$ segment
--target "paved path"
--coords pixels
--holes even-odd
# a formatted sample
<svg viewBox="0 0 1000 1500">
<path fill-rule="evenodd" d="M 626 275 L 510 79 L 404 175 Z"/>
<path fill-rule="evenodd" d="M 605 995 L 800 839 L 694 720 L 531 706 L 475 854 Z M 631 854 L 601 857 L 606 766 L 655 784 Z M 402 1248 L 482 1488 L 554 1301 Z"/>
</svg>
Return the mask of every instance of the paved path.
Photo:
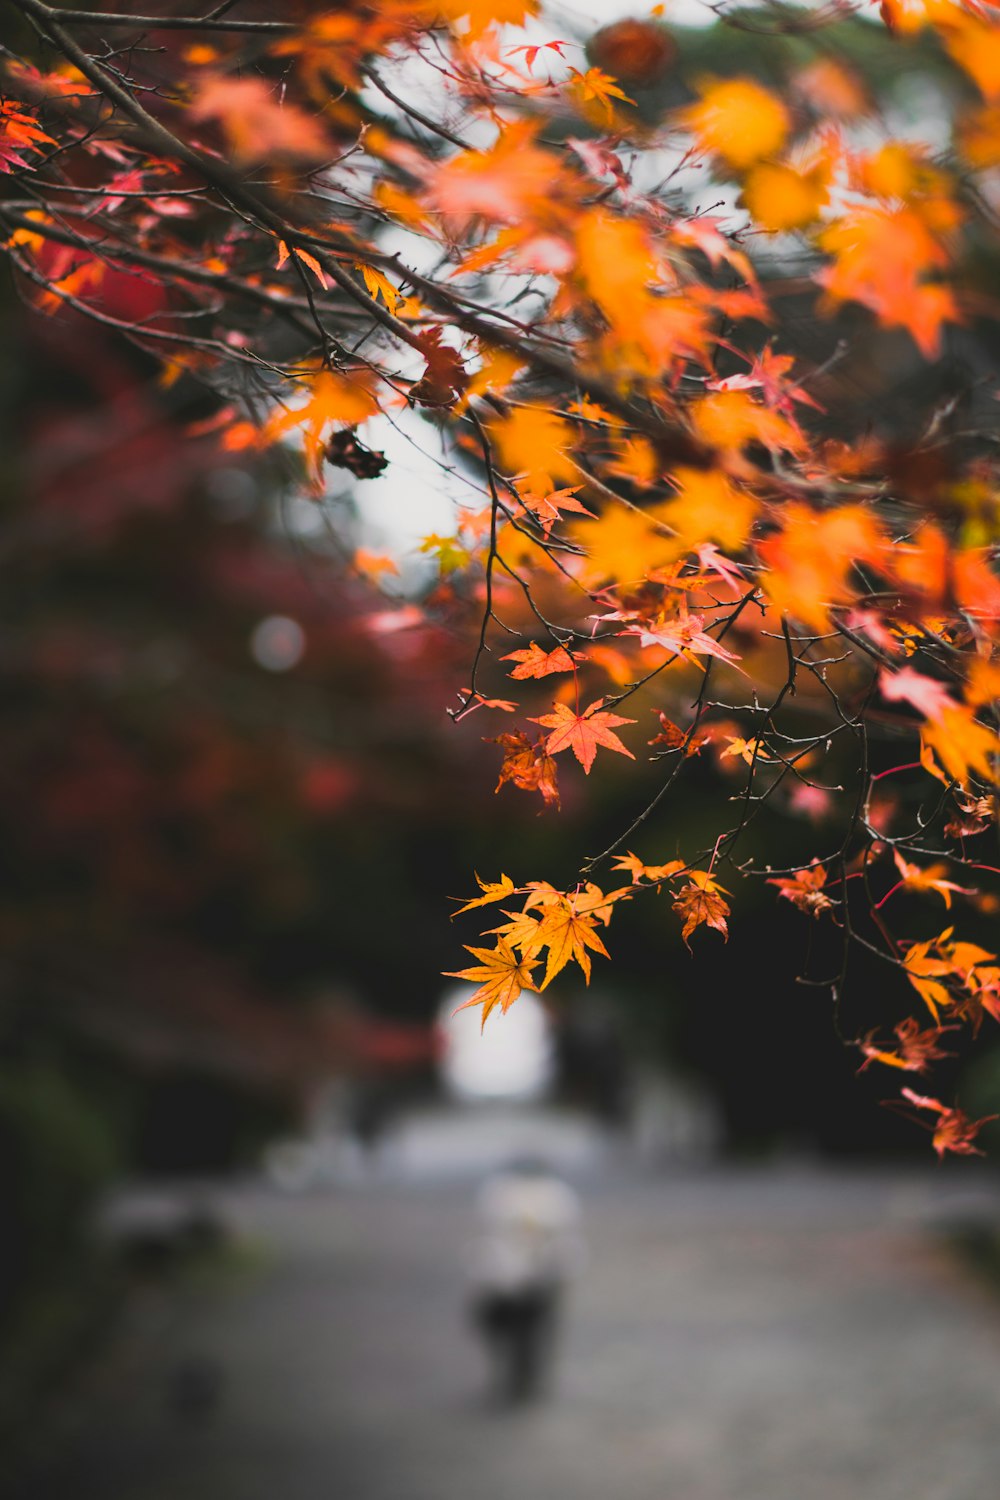
<svg viewBox="0 0 1000 1500">
<path fill-rule="evenodd" d="M 228 1281 L 188 1288 L 178 1309 L 152 1298 L 93 1383 L 84 1420 L 73 1415 L 23 1500 L 995 1500 L 1000 1493 L 1000 1306 L 957 1270 L 928 1226 L 945 1215 L 1000 1212 L 1000 1192 L 986 1167 L 971 1175 L 959 1164 L 954 1173 L 755 1168 L 651 1178 L 598 1166 L 581 1185 L 591 1258 L 575 1294 L 554 1392 L 545 1404 L 515 1413 L 495 1411 L 484 1397 L 484 1370 L 463 1323 L 461 1253 L 471 1229 L 472 1183 L 461 1178 L 345 1185 L 291 1201 L 259 1188 L 229 1194 L 228 1205 L 258 1249 Z M 202 1425 L 181 1422 L 163 1397 L 177 1360 L 194 1355 L 218 1359 L 227 1372 L 217 1416 Z"/>
</svg>

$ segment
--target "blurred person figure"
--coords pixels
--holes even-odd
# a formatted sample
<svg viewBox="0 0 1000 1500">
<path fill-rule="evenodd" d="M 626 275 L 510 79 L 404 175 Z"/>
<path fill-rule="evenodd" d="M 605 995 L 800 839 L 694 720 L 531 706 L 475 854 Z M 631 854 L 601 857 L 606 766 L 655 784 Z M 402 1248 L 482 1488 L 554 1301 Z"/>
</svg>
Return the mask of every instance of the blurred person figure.
<svg viewBox="0 0 1000 1500">
<path fill-rule="evenodd" d="M 485 1341 L 493 1365 L 497 1392 L 503 1399 L 516 1402 L 532 1399 L 539 1391 L 550 1363 L 565 1285 L 582 1260 L 578 1196 L 543 1162 L 524 1158 L 485 1182 L 477 1200 L 482 1230 L 473 1250 L 473 1319 Z"/>
</svg>

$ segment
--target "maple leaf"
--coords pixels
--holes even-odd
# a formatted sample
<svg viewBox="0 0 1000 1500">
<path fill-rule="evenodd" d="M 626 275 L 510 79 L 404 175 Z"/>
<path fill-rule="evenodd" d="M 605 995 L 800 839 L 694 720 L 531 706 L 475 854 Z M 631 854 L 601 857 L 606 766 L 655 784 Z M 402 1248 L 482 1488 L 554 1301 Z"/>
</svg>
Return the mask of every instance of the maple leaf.
<svg viewBox="0 0 1000 1500">
<path fill-rule="evenodd" d="M 261 443 L 268 445 L 295 428 L 302 428 L 303 444 L 312 473 L 314 490 L 323 488 L 322 468 L 325 455 L 324 432 L 331 422 L 354 426 L 377 412 L 379 406 L 362 378 L 351 379 L 330 370 L 322 370 L 306 383 L 309 394 L 307 401 L 300 407 L 274 413 L 261 432 Z"/>
<path fill-rule="evenodd" d="M 373 300 L 381 299 L 390 312 L 394 313 L 405 305 L 406 299 L 392 284 L 384 274 L 376 268 L 360 261 L 356 267 L 361 273 L 367 289 Z M 440 339 L 440 330 L 430 330 L 436 332 Z"/>
<path fill-rule="evenodd" d="M 586 659 L 581 653 L 573 652 L 560 645 L 546 653 L 536 642 L 531 642 L 528 648 L 515 651 L 501 658 L 501 660 L 512 660 L 519 664 L 510 671 L 510 677 L 518 680 L 539 679 L 551 674 L 574 671 L 576 662 Z"/>
<path fill-rule="evenodd" d="M 565 180 L 565 171 L 559 156 L 532 143 L 539 128 L 533 121 L 507 126 L 489 151 L 465 151 L 447 161 L 431 175 L 428 195 L 430 202 L 460 230 L 475 216 L 496 223 L 518 223 L 530 218 L 541 205 L 546 205 Z"/>
<path fill-rule="evenodd" d="M 907 862 L 898 850 L 894 850 L 893 855 L 900 877 L 897 887 L 920 891 L 924 890 L 933 891 L 941 896 L 946 906 L 950 908 L 952 892 L 968 895 L 976 894 L 942 877 L 947 874 L 948 866 L 940 861 L 922 868 L 915 864 Z"/>
<path fill-rule="evenodd" d="M 697 731 L 693 733 L 685 731 L 672 721 L 661 710 L 653 710 L 657 715 L 661 727 L 659 733 L 646 742 L 653 747 L 662 745 L 668 750 L 683 749 L 686 756 L 697 756 L 703 747 L 713 739 L 711 730 Z"/>
<path fill-rule="evenodd" d="M 456 1008 L 456 1012 L 477 1005 L 482 1005 L 482 1028 L 495 1007 L 499 1004 L 502 1015 L 506 1013 L 524 989 L 537 992 L 538 986 L 532 981 L 532 971 L 535 965 L 516 954 L 504 938 L 500 936 L 495 949 L 486 949 L 465 945 L 466 950 L 482 962 L 478 965 L 471 966 L 461 971 L 445 971 L 446 976 L 481 982 L 471 998 Z"/>
<path fill-rule="evenodd" d="M 428 364 L 422 377 L 410 388 L 409 402 L 434 407 L 453 406 L 469 384 L 469 378 L 458 351 L 442 343 L 442 328 L 434 327 L 419 334 L 416 341 Z"/>
<path fill-rule="evenodd" d="M 614 732 L 616 727 L 637 721 L 599 710 L 603 699 L 597 699 L 582 713 L 575 713 L 567 704 L 555 704 L 553 713 L 531 720 L 553 731 L 545 739 L 546 748 L 551 756 L 571 748 L 588 775 L 600 745 L 631 758 L 635 758 Z"/>
<path fill-rule="evenodd" d="M 43 144 L 58 144 L 41 129 L 35 116 L 20 107 L 19 101 L 0 99 L 0 171 L 10 174 L 15 168 L 30 169 L 31 165 L 22 153 L 26 151 L 40 153 Z"/>
<path fill-rule="evenodd" d="M 589 293 L 611 323 L 618 325 L 631 336 L 635 335 L 634 318 L 645 316 L 650 311 L 651 299 L 645 287 L 656 277 L 656 265 L 649 236 L 642 224 L 632 219 L 623 219 L 605 210 L 592 209 L 581 218 L 576 235 L 579 272 L 586 282 Z"/>
<path fill-rule="evenodd" d="M 507 416 L 490 424 L 490 432 L 498 447 L 507 473 L 525 478 L 528 488 L 534 493 L 551 494 L 555 488 L 554 479 L 571 476 L 572 468 L 568 455 L 576 440 L 572 427 L 563 419 L 539 407 L 526 406 L 516 409 Z"/>
<path fill-rule="evenodd" d="M 656 507 L 655 516 L 675 532 L 683 550 L 694 550 L 711 540 L 729 551 L 737 551 L 743 546 L 752 528 L 758 509 L 758 502 L 746 491 L 736 487 L 722 470 L 696 470 L 680 466 L 671 477 L 678 490 L 676 498 Z"/>
<path fill-rule="evenodd" d="M 828 628 L 830 607 L 851 602 L 855 592 L 849 577 L 856 563 L 878 562 L 883 554 L 883 532 L 878 522 L 860 506 L 844 506 L 824 514 L 795 502 L 784 507 L 781 532 L 756 544 L 757 551 L 770 571 L 761 581 L 776 608 L 820 631 Z"/>
<path fill-rule="evenodd" d="M 758 160 L 773 155 L 785 139 L 790 125 L 787 111 L 781 101 L 751 78 L 734 78 L 703 85 L 701 102 L 683 113 L 683 121 L 696 137 L 700 148 L 718 155 L 729 165 L 738 169 L 748 167 Z"/>
<path fill-rule="evenodd" d="M 456 536 L 443 537 L 434 532 L 423 538 L 417 549 L 421 554 L 433 554 L 437 560 L 441 576 L 446 577 L 452 573 L 467 566 L 471 560 L 471 554 Z"/>
<path fill-rule="evenodd" d="M 546 806 L 554 806 L 557 810 L 560 804 L 555 760 L 547 753 L 544 739 L 533 745 L 526 735 L 519 731 L 494 737 L 490 742 L 500 744 L 504 751 L 504 759 L 495 791 L 498 792 L 507 780 L 520 789 L 539 792 Z"/>
<path fill-rule="evenodd" d="M 516 889 L 511 879 L 503 873 L 498 883 L 483 882 L 477 872 L 474 877 L 484 894 L 469 901 L 452 914 L 454 917 L 474 908 L 502 900 L 514 893 Z"/>
<path fill-rule="evenodd" d="M 947 932 L 937 938 L 911 945 L 904 953 L 903 965 L 910 982 L 924 1001 L 935 1022 L 939 1022 L 939 1009 L 950 1005 L 951 995 L 944 981 L 955 973 L 953 964 L 946 959 L 931 956 L 934 947 L 948 936 Z"/>
<path fill-rule="evenodd" d="M 882 669 L 879 674 L 879 685 L 882 695 L 889 701 L 904 701 L 909 703 L 927 718 L 939 720 L 947 708 L 958 706 L 943 684 L 904 665 L 894 669 Z"/>
<path fill-rule="evenodd" d="M 937 1123 L 933 1128 L 933 1147 L 940 1158 L 946 1153 L 983 1155 L 982 1151 L 974 1144 L 976 1135 L 982 1126 L 1000 1117 L 992 1115 L 973 1121 L 960 1109 L 946 1106 L 934 1098 L 919 1095 L 908 1088 L 902 1088 L 901 1093 L 903 1098 L 918 1108 L 934 1112 L 938 1117 Z"/>
<path fill-rule="evenodd" d="M 922 1073 L 928 1072 L 930 1062 L 955 1055 L 945 1051 L 937 1045 L 946 1032 L 955 1030 L 954 1027 L 934 1027 L 922 1029 L 914 1018 L 907 1018 L 893 1027 L 899 1042 L 899 1052 L 885 1051 L 874 1042 L 876 1032 L 871 1032 L 857 1043 L 866 1058 L 857 1072 L 864 1072 L 873 1061 L 907 1071 Z"/>
<path fill-rule="evenodd" d="M 679 891 L 673 903 L 673 908 L 683 919 L 682 939 L 690 949 L 689 937 L 698 926 L 704 924 L 721 932 L 724 938 L 728 938 L 727 918 L 731 911 L 723 896 L 724 888 L 717 884 L 709 873 L 701 870 L 691 870 L 690 882 Z"/>
<path fill-rule="evenodd" d="M 759 444 L 776 453 L 784 450 L 793 453 L 802 451 L 805 445 L 801 432 L 787 417 L 777 410 L 755 401 L 748 391 L 730 388 L 710 392 L 693 403 L 689 414 L 698 434 L 709 445 L 725 452 L 736 453 L 751 444 Z M 745 470 L 748 465 L 730 460 L 730 467 Z M 753 509 L 752 503 L 744 496 L 744 509 Z"/>
<path fill-rule="evenodd" d="M 952 837 L 963 838 L 977 836 L 997 820 L 997 800 L 992 796 L 979 796 L 958 790 L 955 797 L 960 811 L 945 825 L 945 833 Z"/>
<path fill-rule="evenodd" d="M 241 162 L 265 162 L 278 156 L 321 161 L 331 154 L 330 143 L 320 120 L 294 105 L 281 103 L 273 86 L 260 77 L 233 77 L 206 71 L 199 76 L 189 108 L 193 120 L 219 120 L 234 156 Z"/>
<path fill-rule="evenodd" d="M 492 935 L 502 935 L 512 947 L 517 948 L 526 960 L 536 958 L 543 944 L 538 940 L 539 920 L 528 911 L 512 912 L 504 910 L 503 915 L 509 918 L 507 922 L 496 928 L 489 930 Z"/>
<path fill-rule="evenodd" d="M 597 586 L 611 580 L 623 585 L 641 581 L 659 566 L 674 563 L 684 548 L 655 514 L 621 506 L 608 506 L 596 520 L 572 523 L 572 537 L 588 553 L 578 564 L 581 581 L 588 587 Z"/>
<path fill-rule="evenodd" d="M 525 510 L 529 511 L 548 536 L 551 532 L 552 526 L 560 520 L 564 512 L 571 512 L 590 516 L 594 513 L 575 498 L 575 488 L 565 488 L 541 495 L 534 494 L 522 484 L 518 492 L 520 501 Z"/>
<path fill-rule="evenodd" d="M 975 772 L 988 781 L 992 781 L 995 760 L 1000 751 L 1000 738 L 996 731 L 979 723 L 970 710 L 959 704 L 942 710 L 936 723 L 925 723 L 922 733 L 922 744 L 939 758 L 949 776 L 963 784 L 967 782 L 970 772 Z"/>
<path fill-rule="evenodd" d="M 472 42 L 479 40 L 487 32 L 502 25 L 523 26 L 527 17 L 537 15 L 541 0 L 417 0 L 415 9 L 431 22 L 443 20 L 452 25 L 464 22 L 463 32 L 466 40 Z"/>
<path fill-rule="evenodd" d="M 661 646 L 681 657 L 689 653 L 709 655 L 730 664 L 735 663 L 739 658 L 702 630 L 703 620 L 700 616 L 692 614 L 681 618 L 670 618 L 661 615 L 652 620 L 628 624 L 623 634 L 638 634 L 641 646 Z M 605 618 L 614 618 L 613 614 Z"/>
<path fill-rule="evenodd" d="M 281 270 L 291 255 L 308 267 L 324 289 L 328 289 L 329 284 L 325 274 L 319 262 L 314 256 L 294 245 L 290 251 L 284 239 L 278 241 L 278 257 L 275 268 Z"/>
<path fill-rule="evenodd" d="M 762 761 L 771 761 L 775 758 L 768 752 L 761 740 L 757 738 L 747 739 L 740 737 L 729 737 L 726 749 L 720 752 L 720 760 L 729 757 L 739 757 L 748 765 L 753 765 Z"/>
<path fill-rule="evenodd" d="M 803 228 L 814 222 L 829 199 L 829 170 L 825 162 L 803 173 L 783 162 L 759 162 L 751 170 L 743 186 L 742 200 L 751 216 L 761 228 L 774 232 L 785 232 Z"/>
<path fill-rule="evenodd" d="M 636 103 L 617 84 L 614 78 L 598 67 L 591 67 L 586 72 L 570 69 L 571 85 L 574 94 L 583 105 L 596 104 L 609 123 L 614 120 L 614 106 L 612 101 L 616 99 L 632 104 Z"/>
<path fill-rule="evenodd" d="M 780 896 L 787 898 L 798 908 L 819 918 L 823 911 L 832 909 L 833 903 L 822 889 L 826 882 L 827 873 L 824 867 L 817 863 L 806 869 L 797 871 L 793 877 L 770 878 L 767 882 L 778 888 Z"/>
<path fill-rule="evenodd" d="M 633 853 L 629 852 L 618 857 L 611 868 L 631 873 L 633 884 L 638 884 L 643 878 L 649 881 L 659 881 L 670 877 L 685 868 L 685 862 L 679 858 L 660 865 L 649 865 L 644 863 Z"/>
<path fill-rule="evenodd" d="M 946 321 L 958 321 L 958 310 L 950 287 L 926 279 L 930 272 L 939 272 L 948 266 L 950 258 L 945 246 L 913 208 L 905 205 L 895 209 L 857 209 L 828 227 L 819 238 L 820 247 L 835 257 L 832 265 L 816 274 L 815 280 L 824 287 L 832 304 L 853 299 L 871 308 L 883 325 L 907 327 L 925 358 L 932 359 L 939 353 L 941 325 Z"/>
<path fill-rule="evenodd" d="M 559 902 L 544 906 L 538 923 L 537 942 L 548 947 L 545 976 L 540 987 L 543 991 L 570 961 L 576 961 L 584 974 L 585 980 L 589 984 L 591 973 L 591 961 L 588 949 L 609 958 L 602 940 L 596 932 L 595 915 L 577 912 L 571 900 L 562 897 Z"/>
</svg>

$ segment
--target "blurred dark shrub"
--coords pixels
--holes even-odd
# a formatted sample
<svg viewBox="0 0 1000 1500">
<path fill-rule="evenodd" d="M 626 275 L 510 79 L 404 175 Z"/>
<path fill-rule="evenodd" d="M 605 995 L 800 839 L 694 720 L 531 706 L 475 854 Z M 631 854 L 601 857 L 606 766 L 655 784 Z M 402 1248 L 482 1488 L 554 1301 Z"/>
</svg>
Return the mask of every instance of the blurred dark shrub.
<svg viewBox="0 0 1000 1500">
<path fill-rule="evenodd" d="M 0 1199 L 5 1227 L 0 1238 L 0 1328 L 12 1321 L 34 1289 L 45 1284 L 85 1254 L 88 1218 L 97 1194 L 115 1172 L 117 1154 L 109 1125 L 89 1098 L 50 1064 L 36 1062 L 0 1068 Z"/>
</svg>

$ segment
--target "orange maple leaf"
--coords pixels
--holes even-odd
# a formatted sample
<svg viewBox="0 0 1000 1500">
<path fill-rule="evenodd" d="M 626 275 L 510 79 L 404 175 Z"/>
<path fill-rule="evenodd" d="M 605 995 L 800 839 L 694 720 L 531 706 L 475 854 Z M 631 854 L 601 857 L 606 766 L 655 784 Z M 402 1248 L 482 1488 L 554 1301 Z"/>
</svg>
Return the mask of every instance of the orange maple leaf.
<svg viewBox="0 0 1000 1500">
<path fill-rule="evenodd" d="M 544 739 L 533 745 L 526 735 L 519 731 L 512 733 L 504 733 L 487 741 L 501 745 L 504 751 L 504 758 L 495 792 L 499 792 L 504 783 L 509 781 L 519 789 L 539 792 L 547 806 L 554 806 L 557 810 L 560 805 L 555 761 L 547 752 Z"/>
<path fill-rule="evenodd" d="M 571 68 L 572 90 L 583 106 L 596 104 L 608 123 L 612 122 L 615 114 L 613 100 L 617 99 L 632 104 L 636 103 L 617 84 L 614 78 L 598 67 L 591 67 L 585 73 Z M 584 107 L 584 113 L 589 114 L 588 110 Z"/>
<path fill-rule="evenodd" d="M 883 532 L 874 517 L 860 506 L 845 506 L 823 513 L 796 502 L 785 506 L 781 532 L 757 543 L 757 550 L 769 570 L 761 582 L 776 607 L 820 632 L 828 627 L 828 607 L 850 602 L 855 593 L 850 580 L 855 563 L 878 562 L 883 554 Z"/>
<path fill-rule="evenodd" d="M 490 424 L 491 437 L 496 441 L 505 470 L 508 474 L 525 480 L 528 489 L 533 493 L 552 494 L 555 489 L 555 480 L 572 475 L 573 466 L 568 455 L 576 440 L 574 430 L 564 419 L 539 407 L 525 406 L 512 411 L 509 415 Z"/>
<path fill-rule="evenodd" d="M 859 1073 L 865 1071 L 874 1060 L 884 1065 L 912 1072 L 927 1073 L 931 1061 L 943 1059 L 954 1055 L 941 1049 L 938 1044 L 945 1032 L 956 1030 L 954 1027 L 933 1027 L 922 1029 L 914 1018 L 907 1018 L 893 1028 L 899 1041 L 899 1051 L 886 1051 L 875 1042 L 876 1032 L 870 1032 L 856 1043 L 864 1055 L 864 1060 L 859 1069 Z"/>
<path fill-rule="evenodd" d="M 644 863 L 633 853 L 629 852 L 618 857 L 612 868 L 629 872 L 632 876 L 633 884 L 638 884 L 642 878 L 651 881 L 659 881 L 668 878 L 685 868 L 685 862 L 679 858 L 660 865 L 649 865 Z"/>
<path fill-rule="evenodd" d="M 525 510 L 529 511 L 547 536 L 551 531 L 552 526 L 560 520 L 564 512 L 572 512 L 592 517 L 593 513 L 588 508 L 575 498 L 575 488 L 563 488 L 547 494 L 535 494 L 522 484 L 518 492 L 520 501 Z"/>
<path fill-rule="evenodd" d="M 918 891 L 926 890 L 935 892 L 941 896 L 946 906 L 950 908 L 952 892 L 968 895 L 976 893 L 944 878 L 948 871 L 948 866 L 940 861 L 924 867 L 906 861 L 898 850 L 894 850 L 894 861 L 899 872 L 900 878 L 894 890 L 901 887 Z"/>
<path fill-rule="evenodd" d="M 0 171 L 10 174 L 15 168 L 30 169 L 31 165 L 21 153 L 27 151 L 39 153 L 43 144 L 58 144 L 41 129 L 35 116 L 24 111 L 17 100 L 0 100 Z"/>
<path fill-rule="evenodd" d="M 278 258 L 276 264 L 277 269 L 281 270 L 292 255 L 307 266 L 325 290 L 329 288 L 329 284 L 325 274 L 318 260 L 311 254 L 294 245 L 290 251 L 288 246 L 284 240 L 278 240 Z"/>
<path fill-rule="evenodd" d="M 830 171 L 826 163 L 822 162 L 806 171 L 800 171 L 784 162 L 759 162 L 752 169 L 743 186 L 742 201 L 758 226 L 771 232 L 783 232 L 803 228 L 816 220 L 828 200 Z"/>
<path fill-rule="evenodd" d="M 329 370 L 322 370 L 306 383 L 310 393 L 307 401 L 299 407 L 274 413 L 261 432 L 261 442 L 265 445 L 272 443 L 292 429 L 302 428 L 303 442 L 316 491 L 322 489 L 322 469 L 324 458 L 324 431 L 331 422 L 354 426 L 377 412 L 378 406 L 372 393 L 360 378 L 351 379 Z"/>
<path fill-rule="evenodd" d="M 939 273 L 950 264 L 948 249 L 914 208 L 904 205 L 897 208 L 856 209 L 827 228 L 819 238 L 820 247 L 835 257 L 831 266 L 817 273 L 814 279 L 825 288 L 832 305 L 851 299 L 870 307 L 883 325 L 907 327 L 926 358 L 934 358 L 939 351 L 941 324 L 946 321 L 957 321 L 959 315 L 952 291 L 946 286 L 926 279 L 929 272 Z"/>
<path fill-rule="evenodd" d="M 731 911 L 723 896 L 724 888 L 717 884 L 709 873 L 701 870 L 691 870 L 690 883 L 682 888 L 673 903 L 673 908 L 683 919 L 682 939 L 690 949 L 689 936 L 700 925 L 704 924 L 721 932 L 724 938 L 728 938 L 727 918 Z"/>
<path fill-rule="evenodd" d="M 950 929 L 938 938 L 911 945 L 904 954 L 903 965 L 910 982 L 924 1001 L 936 1023 L 939 1019 L 939 1008 L 948 1006 L 951 999 L 950 992 L 943 981 L 953 975 L 953 965 L 945 959 L 931 956 L 933 949 L 950 934 Z"/>
<path fill-rule="evenodd" d="M 429 24 L 442 20 L 454 27 L 460 22 L 464 23 L 461 29 L 464 41 L 475 42 L 487 32 L 502 25 L 523 26 L 527 17 L 538 13 L 540 0 L 418 0 L 414 8 Z"/>
<path fill-rule="evenodd" d="M 567 704 L 554 704 L 554 713 L 531 720 L 553 731 L 546 737 L 546 748 L 552 756 L 571 748 L 588 775 L 593 764 L 598 747 L 603 746 L 635 760 L 632 754 L 613 731 L 618 726 L 637 721 L 599 710 L 603 699 L 597 699 L 582 713 L 575 713 Z"/>
<path fill-rule="evenodd" d="M 793 877 L 770 878 L 767 882 L 777 887 L 781 896 L 790 900 L 794 905 L 818 918 L 824 910 L 832 909 L 833 904 L 829 897 L 822 889 L 827 877 L 825 868 L 821 865 L 816 864 L 807 869 L 797 871 Z"/>
<path fill-rule="evenodd" d="M 976 1135 L 982 1126 L 1000 1117 L 992 1115 L 973 1121 L 959 1108 L 945 1106 L 937 1099 L 918 1095 L 907 1087 L 901 1090 L 903 1097 L 916 1107 L 934 1112 L 939 1118 L 933 1129 L 933 1147 L 940 1158 L 948 1151 L 957 1154 L 984 1154 L 974 1143 Z"/>
<path fill-rule="evenodd" d="M 501 660 L 512 660 L 519 664 L 510 671 L 511 677 L 518 680 L 539 679 L 551 674 L 571 671 L 575 670 L 575 663 L 586 658 L 580 653 L 572 652 L 560 645 L 546 653 L 537 643 L 531 642 L 528 648 L 515 651 L 501 658 Z"/>
<path fill-rule="evenodd" d="M 538 987 L 531 978 L 534 964 L 516 954 L 502 936 L 494 949 L 486 949 L 464 945 L 467 951 L 482 962 L 461 971 L 446 971 L 446 976 L 482 982 L 470 999 L 456 1008 L 456 1012 L 477 1005 L 482 1005 L 482 1027 L 497 1004 L 504 1015 L 524 989 L 537 992 Z"/>
<path fill-rule="evenodd" d="M 545 905 L 537 925 L 536 941 L 539 947 L 548 946 L 548 952 L 545 976 L 540 987 L 543 991 L 571 960 L 578 963 L 588 984 L 591 976 L 591 961 L 588 948 L 608 958 L 609 954 L 597 932 L 595 914 L 576 911 L 573 901 L 564 897 L 557 902 Z"/>
</svg>

